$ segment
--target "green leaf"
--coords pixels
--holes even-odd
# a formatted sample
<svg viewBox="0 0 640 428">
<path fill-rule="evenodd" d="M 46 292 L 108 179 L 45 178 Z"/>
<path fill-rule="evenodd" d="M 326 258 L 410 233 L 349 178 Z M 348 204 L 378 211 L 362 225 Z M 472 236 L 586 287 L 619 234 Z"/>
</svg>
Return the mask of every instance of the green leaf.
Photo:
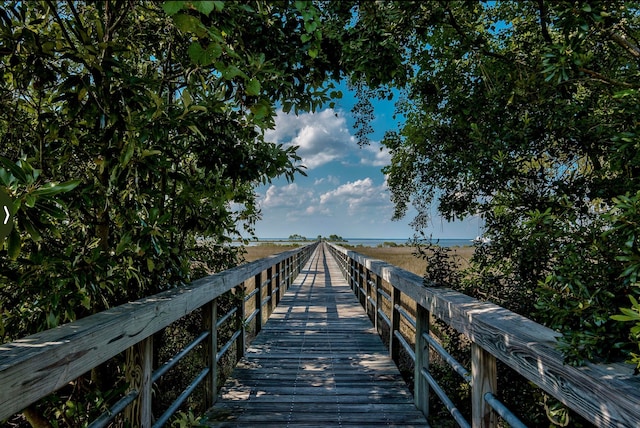
<svg viewBox="0 0 640 428">
<path fill-rule="evenodd" d="M 270 109 L 268 105 L 264 103 L 258 103 L 250 108 L 256 120 L 261 121 L 269 115 L 270 111 Z"/>
<path fill-rule="evenodd" d="M 163 5 L 163 9 L 169 16 L 173 16 L 177 13 L 184 7 L 185 1 L 165 1 Z"/>
<path fill-rule="evenodd" d="M 9 257 L 13 260 L 17 259 L 20 253 L 21 249 L 21 239 L 20 235 L 15 228 L 10 233 L 7 245 L 8 245 L 8 253 Z"/>
<path fill-rule="evenodd" d="M 36 202 L 36 198 L 33 193 L 30 193 L 25 195 L 25 205 L 30 208 L 32 208 L 35 206 Z"/>
<path fill-rule="evenodd" d="M 245 92 L 246 91 L 246 95 L 253 96 L 257 96 L 259 95 L 261 90 L 261 85 L 257 78 L 253 78 L 248 81 Z"/>
<path fill-rule="evenodd" d="M 311 20 L 313 21 L 308 21 L 304 23 L 305 30 L 309 33 L 313 33 L 317 28 L 317 21 Z"/>
<path fill-rule="evenodd" d="M 65 212 L 61 209 L 51 204 L 43 204 L 39 203 L 35 205 L 37 208 L 53 218 L 60 220 L 63 220 L 67 218 Z"/>
<path fill-rule="evenodd" d="M 55 185 L 51 183 L 50 185 L 41 187 L 32 192 L 33 195 L 38 196 L 49 196 L 58 194 L 68 192 L 72 190 L 78 186 L 81 182 L 81 180 L 72 180 Z"/>
<path fill-rule="evenodd" d="M 122 167 L 126 167 L 128 165 L 132 158 L 134 153 L 135 145 L 134 141 L 128 141 L 125 146 L 125 151 L 124 149 L 120 160 L 120 164 Z"/>
<path fill-rule="evenodd" d="M 121 239 L 116 247 L 116 254 L 119 255 L 123 253 L 127 248 L 131 242 L 131 237 L 129 233 L 125 233 L 121 238 Z"/>
<path fill-rule="evenodd" d="M 23 220 L 23 224 L 25 228 L 29 234 L 31 236 L 32 240 L 37 242 L 42 240 L 41 234 L 40 233 L 32 222 L 27 219 Z"/>
<path fill-rule="evenodd" d="M 611 319 L 622 322 L 635 321 L 639 319 L 636 317 L 629 316 L 623 315 L 618 315 L 620 314 L 616 315 L 612 315 L 611 318 Z"/>
<path fill-rule="evenodd" d="M 197 37 L 201 38 L 206 36 L 207 32 L 201 21 L 197 18 L 193 16 L 182 13 L 174 16 L 173 18 L 176 25 L 179 30 L 185 33 L 194 33 Z"/>
<path fill-rule="evenodd" d="M 158 150 L 152 150 L 144 149 L 141 154 L 142 159 L 143 158 L 145 157 L 158 155 L 162 154 L 162 151 Z"/>
<path fill-rule="evenodd" d="M 196 1 L 192 2 L 193 7 L 201 13 L 207 16 L 213 11 L 216 7 L 215 1 Z"/>
<path fill-rule="evenodd" d="M 239 76 L 247 78 L 246 74 L 241 71 L 238 67 L 234 65 L 230 65 L 223 70 L 219 70 L 223 73 L 223 78 L 227 80 L 231 80 L 234 78 Z"/>
<path fill-rule="evenodd" d="M 212 64 L 222 53 L 222 47 L 218 44 L 213 42 L 208 45 L 207 49 L 202 48 L 201 44 L 197 41 L 195 41 L 188 47 L 188 53 L 190 58 L 195 64 L 203 66 L 207 66 Z"/>
<path fill-rule="evenodd" d="M 0 156 L 0 162 L 6 169 L 10 171 L 13 176 L 18 179 L 21 183 L 25 184 L 29 183 L 28 177 L 23 169 L 15 163 L 8 159 L 4 157 Z"/>
<path fill-rule="evenodd" d="M 187 128 L 193 132 L 195 134 L 201 138 L 205 138 L 201 131 L 199 129 L 196 125 L 188 125 Z"/>
</svg>

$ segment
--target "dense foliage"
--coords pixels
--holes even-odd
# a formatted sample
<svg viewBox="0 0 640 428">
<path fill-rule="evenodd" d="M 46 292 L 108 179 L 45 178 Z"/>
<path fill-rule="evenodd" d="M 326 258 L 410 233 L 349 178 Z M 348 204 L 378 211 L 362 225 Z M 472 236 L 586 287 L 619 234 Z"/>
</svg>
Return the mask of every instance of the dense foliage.
<svg viewBox="0 0 640 428">
<path fill-rule="evenodd" d="M 203 262 L 208 271 L 223 268 L 233 261 L 234 251 L 217 246 L 210 252 L 196 240 L 203 236 L 220 245 L 237 235 L 240 222 L 250 228 L 259 215 L 254 203 L 253 185 L 283 174 L 290 179 L 300 171 L 294 149 L 263 141 L 262 130 L 271 125 L 275 101 L 303 110 L 314 109 L 327 99 L 324 81 L 329 69 L 315 60 L 301 40 L 314 32 L 303 24 L 305 11 L 260 3 L 252 6 L 219 2 L 167 2 L 164 6 L 155 2 L 5 2 L 0 10 L 0 68 L 2 75 L 0 106 L 1 181 L 15 199 L 16 227 L 4 246 L 2 262 L 2 335 L 4 341 L 190 280 L 193 261 Z"/>
<path fill-rule="evenodd" d="M 482 216 L 491 245 L 482 247 L 476 254 L 474 268 L 466 274 L 466 292 L 492 296 L 497 302 L 536 319 L 562 333 L 561 346 L 570 362 L 625 358 L 633 349 L 628 338 L 629 326 L 611 318 L 637 294 L 638 248 L 637 243 L 638 165 L 638 83 L 640 16 L 636 2 L 616 1 L 542 1 L 532 2 L 493 2 L 385 3 L 389 33 L 398 32 L 408 42 L 404 60 L 414 72 L 400 107 L 407 120 L 402 130 L 387 135 L 384 142 L 394 156 L 386 170 L 396 206 L 396 217 L 403 216 L 410 202 L 419 212 L 413 223 L 418 230 L 427 226 L 430 206 L 436 204 L 440 213 L 448 219 Z M 411 28 L 394 25 L 410 17 Z M 626 315 L 637 317 L 637 307 Z"/>
</svg>

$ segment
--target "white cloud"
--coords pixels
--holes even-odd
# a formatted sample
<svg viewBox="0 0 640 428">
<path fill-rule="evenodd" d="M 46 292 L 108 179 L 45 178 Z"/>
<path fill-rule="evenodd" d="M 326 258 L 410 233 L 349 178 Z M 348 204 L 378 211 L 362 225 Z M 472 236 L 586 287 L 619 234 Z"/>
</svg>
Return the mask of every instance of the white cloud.
<svg viewBox="0 0 640 428">
<path fill-rule="evenodd" d="M 302 164 L 309 169 L 313 169 L 330 162 L 342 159 L 357 146 L 355 138 L 351 135 L 345 119 L 342 115 L 332 109 L 327 109 L 317 113 L 305 113 L 298 116 L 283 113 L 280 109 L 275 119 L 275 129 L 264 132 L 266 140 L 291 146 L 299 146 L 297 153 L 302 159 Z"/>
<path fill-rule="evenodd" d="M 319 185 L 325 183 L 336 185 L 339 184 L 339 178 L 336 177 L 332 175 L 328 175 L 327 177 L 322 177 L 324 178 L 317 179 L 314 181 L 314 185 Z"/>
<path fill-rule="evenodd" d="M 301 196 L 305 196 L 305 192 L 300 189 L 296 183 L 292 183 L 287 185 L 278 187 L 279 186 L 272 185 L 268 188 L 261 202 L 261 206 L 264 208 L 293 207 L 299 207 L 302 200 Z"/>
<path fill-rule="evenodd" d="M 345 209 L 349 215 L 361 214 L 365 214 L 366 210 L 372 207 L 383 210 L 389 210 L 391 206 L 389 199 L 388 190 L 385 184 L 379 186 L 375 186 L 372 179 L 368 177 L 367 178 L 346 183 L 340 186 L 335 189 L 325 193 L 320 196 L 320 204 L 325 207 L 331 206 L 336 210 Z"/>
<path fill-rule="evenodd" d="M 388 149 L 384 147 L 378 142 L 371 142 L 371 144 L 362 148 L 362 151 L 370 156 L 364 156 L 360 159 L 362 164 L 380 167 L 388 165 L 391 163 L 391 155 Z"/>
<path fill-rule="evenodd" d="M 302 187 L 295 183 L 280 186 L 272 185 L 267 188 L 264 194 L 259 197 L 259 203 L 262 208 L 278 218 L 290 221 L 300 219 L 304 217 L 311 219 L 331 218 L 338 218 L 346 216 L 360 216 L 364 218 L 374 218 L 367 213 L 375 213 L 375 215 L 390 218 L 392 207 L 386 182 L 376 186 L 372 178 L 368 177 L 338 185 L 338 179 L 332 176 L 321 179 L 316 180 L 316 184 L 321 183 L 333 184 L 333 189 L 323 192 L 319 186 L 307 187 Z"/>
<path fill-rule="evenodd" d="M 290 146 L 298 146 L 298 154 L 302 159 L 302 164 L 311 170 L 334 161 L 338 161 L 345 165 L 358 159 L 360 164 L 367 166 L 381 167 L 389 164 L 391 159 L 389 151 L 378 142 L 374 141 L 369 145 L 362 148 L 358 146 L 345 117 L 342 112 L 331 109 L 327 109 L 316 113 L 304 113 L 297 116 L 293 114 L 285 114 L 282 110 L 278 111 L 275 120 L 275 128 L 265 131 L 265 140 Z"/>
</svg>

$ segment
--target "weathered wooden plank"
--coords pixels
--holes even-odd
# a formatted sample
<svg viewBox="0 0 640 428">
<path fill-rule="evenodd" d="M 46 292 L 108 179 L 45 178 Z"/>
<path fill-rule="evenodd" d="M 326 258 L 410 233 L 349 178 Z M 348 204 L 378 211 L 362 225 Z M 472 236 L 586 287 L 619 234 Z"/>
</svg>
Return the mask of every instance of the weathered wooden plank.
<svg viewBox="0 0 640 428">
<path fill-rule="evenodd" d="M 307 402 L 297 404 L 297 408 L 300 413 L 312 412 L 317 413 L 331 413 L 336 411 L 336 407 L 340 406 L 341 411 L 352 413 L 368 413 L 372 412 L 391 413 L 406 413 L 407 409 L 406 403 L 339 403 L 329 403 Z M 251 407 L 251 411 L 256 413 L 272 411 L 273 407 L 271 403 L 267 402 L 254 402 Z M 242 411 L 244 406 L 235 402 L 228 401 L 222 402 L 216 407 L 219 410 L 227 409 L 231 411 Z"/>
<path fill-rule="evenodd" d="M 271 266 L 289 259 L 302 249 L 289 251 L 194 281 L 193 283 L 133 302 L 125 304 L 77 321 L 0 346 L 0 420 L 5 419 L 41 398 L 60 388 L 95 367 L 134 345 L 239 284 Z"/>
<path fill-rule="evenodd" d="M 284 426 L 291 424 L 298 426 L 427 426 L 424 416 L 416 409 L 411 395 L 370 321 L 347 283 L 342 279 L 335 261 L 318 249 L 298 279 L 281 299 L 280 303 L 248 349 L 246 354 L 222 389 L 216 404 L 207 414 L 205 423 L 209 426 Z"/>
<path fill-rule="evenodd" d="M 437 317 L 466 335 L 475 343 L 596 425 L 603 427 L 640 427 L 640 377 L 633 375 L 634 366 L 622 363 L 606 365 L 586 364 L 583 368 L 565 365 L 561 353 L 556 349 L 557 333 L 524 317 L 493 304 L 479 301 L 468 296 L 443 287 L 424 287 L 422 277 L 379 260 L 375 260 L 338 246 L 328 244 L 341 253 L 363 265 L 408 296 Z"/>
<path fill-rule="evenodd" d="M 269 423 L 278 422 L 282 424 L 296 424 L 300 423 L 323 422 L 325 427 L 343 425 L 346 423 L 353 424 L 360 424 L 363 426 L 376 425 L 380 424 L 386 426 L 390 423 L 416 423 L 420 422 L 421 416 L 416 414 L 398 413 L 388 414 L 378 411 L 374 413 L 360 412 L 355 412 L 345 413 L 341 407 L 336 404 L 334 412 L 325 412 L 317 413 L 313 411 L 304 412 L 306 413 L 273 410 L 267 413 L 244 413 L 239 417 L 233 414 L 228 415 L 227 419 L 218 418 L 218 420 L 227 421 L 234 421 L 238 420 L 244 423 L 253 423 L 262 426 L 262 422 L 266 420 Z M 392 416 L 393 420 L 389 420 Z"/>
</svg>

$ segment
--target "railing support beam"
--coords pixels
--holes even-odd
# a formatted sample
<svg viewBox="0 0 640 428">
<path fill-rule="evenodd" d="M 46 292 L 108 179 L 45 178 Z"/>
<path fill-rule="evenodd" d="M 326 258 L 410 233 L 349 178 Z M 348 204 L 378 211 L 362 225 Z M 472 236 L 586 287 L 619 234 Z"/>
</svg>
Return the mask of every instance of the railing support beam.
<svg viewBox="0 0 640 428">
<path fill-rule="evenodd" d="M 379 275 L 375 275 L 375 298 L 374 321 L 374 326 L 379 335 L 381 331 L 379 327 L 379 312 L 382 308 L 381 307 L 382 302 L 380 294 L 382 287 L 382 279 Z"/>
<path fill-rule="evenodd" d="M 427 417 L 429 412 L 429 385 L 427 380 L 422 374 L 423 369 L 429 372 L 429 353 L 430 351 L 429 344 L 423 336 L 424 333 L 429 334 L 429 321 L 430 313 L 423 307 L 417 304 L 416 320 L 415 343 L 414 385 L 414 401 L 417 408 Z"/>
<path fill-rule="evenodd" d="M 497 394 L 497 369 L 496 358 L 474 342 L 471 346 L 472 368 L 472 398 L 472 428 L 493 428 L 497 427 L 497 419 L 496 414 L 484 398 L 485 394 L 489 392 L 495 395 Z"/>
<path fill-rule="evenodd" d="M 245 284 L 243 281 L 237 288 L 239 296 L 238 301 L 238 309 L 236 312 L 236 324 L 237 328 L 240 333 L 236 340 L 236 361 L 238 361 L 244 356 L 246 344 L 245 323 L 244 325 L 245 315 L 245 303 L 244 299 L 245 291 Z"/>
<path fill-rule="evenodd" d="M 390 314 L 391 318 L 389 337 L 389 348 L 390 356 L 395 363 L 398 363 L 400 345 L 398 340 L 395 335 L 395 332 L 399 330 L 400 326 L 400 319 L 401 315 L 397 309 L 401 303 L 401 291 L 392 285 L 392 297 Z"/>
<path fill-rule="evenodd" d="M 138 390 L 138 395 L 135 401 L 125 409 L 125 420 L 129 421 L 131 425 L 146 428 L 152 426 L 152 386 L 153 358 L 153 334 L 139 342 L 126 350 L 126 378 L 129 385 L 129 390 Z"/>
<path fill-rule="evenodd" d="M 261 331 L 262 327 L 263 318 L 262 303 L 262 272 L 259 272 L 254 278 L 255 289 L 259 290 L 256 292 L 254 300 L 255 304 L 255 310 L 257 310 L 257 315 L 255 318 L 255 333 L 256 335 Z M 269 315 L 267 312 L 267 319 Z"/>
<path fill-rule="evenodd" d="M 372 291 L 371 282 L 372 276 L 370 270 L 366 268 L 365 280 L 365 284 L 366 284 L 365 288 L 366 292 L 365 299 L 365 310 L 368 316 L 370 314 L 368 309 L 374 305 L 370 302 L 371 294 L 371 289 Z"/>
<path fill-rule="evenodd" d="M 267 296 L 270 296 L 269 302 L 268 313 L 268 317 L 270 317 L 274 309 L 273 294 L 273 280 L 272 267 L 269 267 L 266 272 L 267 280 Z M 275 300 L 275 307 L 279 306 L 279 293 L 276 293 Z"/>
<path fill-rule="evenodd" d="M 273 278 L 275 275 L 276 282 L 274 286 L 279 289 L 284 287 L 284 291 L 286 292 L 289 287 L 286 286 L 286 282 L 281 282 L 282 276 L 282 268 L 281 270 L 282 264 L 280 263 L 276 263 L 275 270 L 270 274 L 273 275 L 269 277 L 269 284 L 273 284 Z M 267 317 L 271 316 L 271 312 L 267 312 Z M 268 292 L 266 296 L 269 296 Z"/>
<path fill-rule="evenodd" d="M 206 377 L 204 386 L 205 390 L 204 396 L 205 404 L 204 408 L 208 408 L 214 405 L 217 398 L 217 388 L 218 378 L 216 353 L 217 355 L 217 297 L 203 307 L 203 320 L 205 330 L 209 332 L 209 336 L 204 343 L 204 361 L 205 367 L 209 367 L 210 370 Z"/>
</svg>

